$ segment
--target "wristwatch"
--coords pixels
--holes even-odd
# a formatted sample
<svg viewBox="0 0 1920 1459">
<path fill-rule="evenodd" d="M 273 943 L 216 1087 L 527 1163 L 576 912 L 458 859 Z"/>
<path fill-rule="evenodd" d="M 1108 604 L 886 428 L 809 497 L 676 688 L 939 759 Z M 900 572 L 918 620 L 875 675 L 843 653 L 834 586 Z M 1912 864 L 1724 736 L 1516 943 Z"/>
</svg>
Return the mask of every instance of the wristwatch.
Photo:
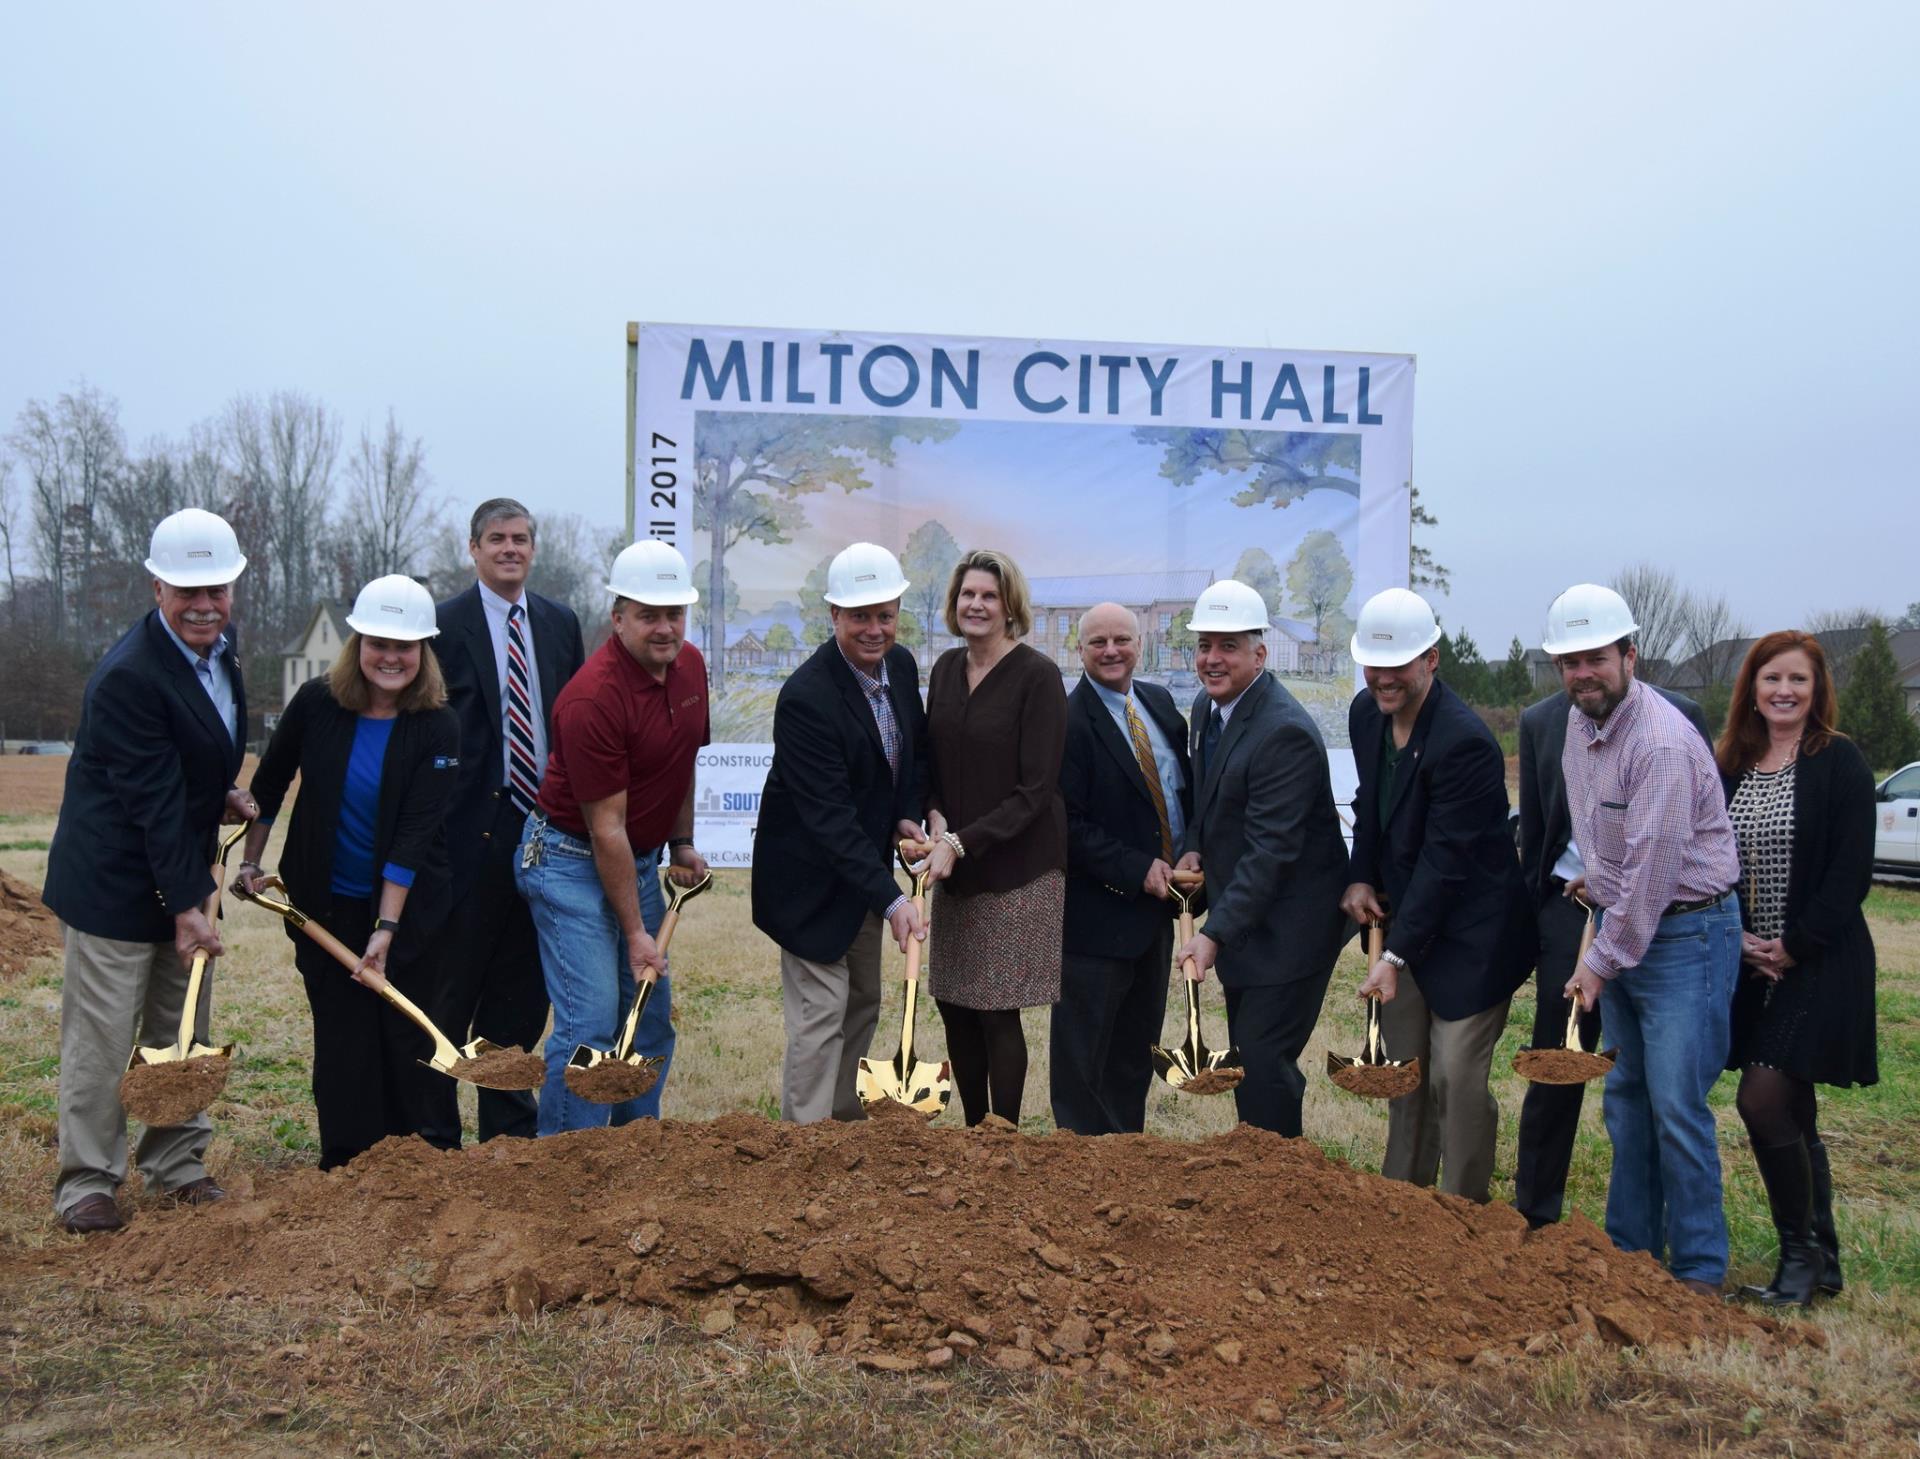
<svg viewBox="0 0 1920 1459">
<path fill-rule="evenodd" d="M 385 918 L 376 919 L 375 930 L 391 933 L 397 933 L 400 928 L 400 924 L 397 920 Z"/>
<path fill-rule="evenodd" d="M 667 843 L 668 848 L 670 852 L 683 848 L 690 848 L 694 846 L 694 838 L 689 837 L 669 837 Z"/>
<path fill-rule="evenodd" d="M 1392 951 L 1383 949 L 1381 953 L 1381 960 L 1399 971 L 1405 971 L 1408 965 L 1405 959 Z"/>
</svg>

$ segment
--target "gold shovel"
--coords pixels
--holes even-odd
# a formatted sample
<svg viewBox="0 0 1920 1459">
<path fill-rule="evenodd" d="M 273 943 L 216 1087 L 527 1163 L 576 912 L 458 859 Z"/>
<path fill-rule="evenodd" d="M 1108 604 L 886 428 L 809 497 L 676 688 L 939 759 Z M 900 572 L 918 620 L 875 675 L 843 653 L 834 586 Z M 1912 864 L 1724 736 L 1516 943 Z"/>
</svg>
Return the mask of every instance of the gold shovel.
<svg viewBox="0 0 1920 1459">
<path fill-rule="evenodd" d="M 664 1057 L 636 1055 L 631 1050 L 644 1011 L 657 983 L 657 976 L 651 972 L 643 979 L 615 1047 L 607 1051 L 586 1043 L 577 1044 L 564 1075 L 570 1091 L 594 1103 L 612 1104 L 643 1096 L 652 1089 L 665 1062 Z M 662 879 L 667 898 L 667 908 L 654 943 L 664 961 L 684 903 L 711 888 L 711 870 L 695 883 L 685 887 L 673 881 L 670 874 Z"/>
<path fill-rule="evenodd" d="M 168 1046 L 136 1046 L 120 1085 L 121 1106 L 151 1128 L 166 1128 L 178 1125 L 213 1103 L 225 1087 L 234 1045 L 204 1045 L 193 1038 L 209 956 L 203 948 L 192 957 L 176 1040 Z M 203 908 L 210 924 L 217 918 L 227 858 L 233 846 L 245 837 L 249 825 L 243 822 L 227 828 L 220 837 L 218 862 L 211 868 L 216 887 Z"/>
<path fill-rule="evenodd" d="M 1187 1005 L 1187 1033 L 1181 1045 L 1170 1051 L 1155 1044 L 1150 1051 L 1156 1073 L 1172 1088 L 1189 1094 L 1204 1095 L 1226 1092 L 1245 1080 L 1244 1061 L 1237 1047 L 1208 1051 L 1200 1032 L 1198 980 L 1191 975 L 1192 959 L 1187 959 L 1181 970 Z M 1194 937 L 1195 927 L 1190 903 L 1205 882 L 1201 871 L 1172 871 L 1169 892 L 1180 908 L 1176 937 L 1182 947 Z"/>
<path fill-rule="evenodd" d="M 1514 1058 L 1514 1069 L 1532 1082 L 1559 1085 L 1578 1084 L 1604 1078 L 1614 1067 L 1618 1052 L 1616 1048 L 1597 1053 L 1588 1052 L 1581 1047 L 1578 1024 L 1582 1007 L 1577 993 L 1572 999 L 1563 1043 L 1559 1046 L 1518 1051 Z M 1596 936 L 1595 909 L 1582 898 L 1577 898 L 1588 914 L 1574 965 L 1577 970 L 1582 964 Z"/>
<path fill-rule="evenodd" d="M 136 1047 L 129 1063 L 129 1070 L 141 1065 L 157 1065 L 208 1057 L 229 1058 L 234 1045 L 214 1046 L 193 1041 L 193 1032 L 199 1008 L 201 990 L 209 956 L 203 948 L 192 959 L 176 1042 L 172 1045 Z M 249 824 L 242 822 L 227 829 L 220 838 L 218 863 L 211 869 L 216 885 L 211 897 L 203 908 L 210 924 L 217 918 L 226 863 L 232 847 L 245 837 Z"/>
<path fill-rule="evenodd" d="M 421 1063 L 439 1072 L 483 1087 L 517 1090 L 537 1089 L 544 1077 L 544 1063 L 537 1055 L 502 1047 L 482 1038 L 456 1047 L 414 1003 L 382 977 L 371 988 L 415 1024 L 434 1042 L 433 1055 Z M 232 888 L 235 894 L 284 918 L 351 972 L 359 968 L 360 959 L 326 929 L 293 906 L 285 894 L 285 886 L 278 876 L 262 877 L 257 890 L 250 891 L 237 879 Z"/>
<path fill-rule="evenodd" d="M 1389 1060 L 1386 1055 L 1380 1021 L 1380 1001 L 1370 997 L 1367 1001 L 1367 1029 L 1362 1054 L 1357 1058 L 1347 1058 L 1330 1051 L 1327 1055 L 1327 1072 L 1332 1081 L 1343 1090 L 1362 1097 L 1392 1099 L 1413 1092 L 1422 1081 L 1419 1058 L 1402 1062 Z M 1385 945 L 1385 928 L 1376 926 L 1368 929 L 1367 940 L 1369 969 L 1378 964 Z"/>
<path fill-rule="evenodd" d="M 901 1036 L 898 1051 L 891 1060 L 876 1060 L 870 1056 L 859 1059 L 856 1092 L 870 1113 L 890 1101 L 908 1107 L 932 1120 L 946 1109 L 953 1093 L 950 1063 L 917 1062 L 913 1059 L 918 986 L 922 960 L 922 941 L 909 936 L 907 947 Z M 932 851 L 929 843 L 901 842 L 897 853 L 912 881 L 912 902 L 924 915 L 926 906 L 926 857 Z M 922 856 L 918 871 L 909 858 L 911 854 Z"/>
</svg>

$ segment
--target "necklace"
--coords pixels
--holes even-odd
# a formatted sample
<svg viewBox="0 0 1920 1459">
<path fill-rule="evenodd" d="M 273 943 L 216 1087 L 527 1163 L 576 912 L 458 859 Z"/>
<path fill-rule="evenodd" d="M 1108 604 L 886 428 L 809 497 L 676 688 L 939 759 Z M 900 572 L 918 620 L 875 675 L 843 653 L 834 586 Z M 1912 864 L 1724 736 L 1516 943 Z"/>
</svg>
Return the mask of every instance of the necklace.
<svg viewBox="0 0 1920 1459">
<path fill-rule="evenodd" d="M 1768 763 L 1775 753 L 1776 747 L 1770 744 L 1767 751 L 1760 759 L 1756 766 L 1761 772 L 1771 774 L 1780 772 L 1796 761 L 1804 731 L 1800 735 L 1796 735 L 1778 764 L 1769 768 Z"/>
</svg>

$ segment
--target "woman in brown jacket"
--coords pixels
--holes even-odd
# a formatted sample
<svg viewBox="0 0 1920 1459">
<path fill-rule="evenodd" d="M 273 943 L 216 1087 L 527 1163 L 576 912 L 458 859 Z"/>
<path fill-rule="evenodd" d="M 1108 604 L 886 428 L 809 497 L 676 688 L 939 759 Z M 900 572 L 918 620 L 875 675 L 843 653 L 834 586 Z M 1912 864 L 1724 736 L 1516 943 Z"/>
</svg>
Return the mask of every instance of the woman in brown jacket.
<svg viewBox="0 0 1920 1459">
<path fill-rule="evenodd" d="M 994 1114 L 1017 1124 L 1028 1064 L 1020 1008 L 1054 1004 L 1059 1000 L 1067 841 L 1065 808 L 1058 784 L 1068 711 L 1060 671 L 1049 658 L 1018 641 L 1032 627 L 1027 587 L 1019 568 L 1003 553 L 982 549 L 967 553 L 953 570 L 946 594 L 945 627 L 965 643 L 939 657 L 930 674 L 927 706 L 931 757 L 929 824 L 935 842 L 928 876 L 936 885 L 928 982 L 945 1024 L 949 1058 L 968 1126 Z"/>
</svg>

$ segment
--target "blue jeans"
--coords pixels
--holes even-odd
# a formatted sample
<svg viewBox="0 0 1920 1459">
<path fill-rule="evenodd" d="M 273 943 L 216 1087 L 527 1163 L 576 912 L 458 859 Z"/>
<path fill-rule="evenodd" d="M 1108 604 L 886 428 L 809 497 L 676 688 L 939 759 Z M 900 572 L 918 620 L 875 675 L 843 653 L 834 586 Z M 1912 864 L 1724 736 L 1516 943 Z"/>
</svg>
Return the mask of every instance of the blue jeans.
<svg viewBox="0 0 1920 1459">
<path fill-rule="evenodd" d="M 1737 898 L 1730 894 L 1716 908 L 1664 917 L 1640 964 L 1605 984 L 1600 998 L 1607 1041 L 1618 1043 L 1618 1060 L 1605 1082 L 1604 1117 L 1614 1151 L 1606 1213 L 1606 1231 L 1619 1250 L 1664 1256 L 1674 1277 L 1721 1283 L 1729 1260 L 1715 1119 L 1708 1107 L 1708 1093 L 1723 1069 L 1729 1045 L 1731 1003 L 1738 971 L 1741 923 Z"/>
<path fill-rule="evenodd" d="M 528 816 L 514 863 L 515 883 L 531 911 L 554 1022 L 545 1046 L 546 1073 L 539 1101 L 537 1128 L 539 1136 L 658 1117 L 674 1046 L 669 977 L 661 976 L 640 1020 L 633 1052 L 665 1058 L 659 1080 L 646 1095 L 610 1106 L 582 1099 L 565 1086 L 564 1071 L 578 1044 L 612 1049 L 637 991 L 627 960 L 625 939 L 602 887 L 590 844 L 553 826 L 537 813 Z M 634 858 L 643 924 L 652 935 L 664 918 L 664 901 L 656 872 L 658 848 Z"/>
</svg>

